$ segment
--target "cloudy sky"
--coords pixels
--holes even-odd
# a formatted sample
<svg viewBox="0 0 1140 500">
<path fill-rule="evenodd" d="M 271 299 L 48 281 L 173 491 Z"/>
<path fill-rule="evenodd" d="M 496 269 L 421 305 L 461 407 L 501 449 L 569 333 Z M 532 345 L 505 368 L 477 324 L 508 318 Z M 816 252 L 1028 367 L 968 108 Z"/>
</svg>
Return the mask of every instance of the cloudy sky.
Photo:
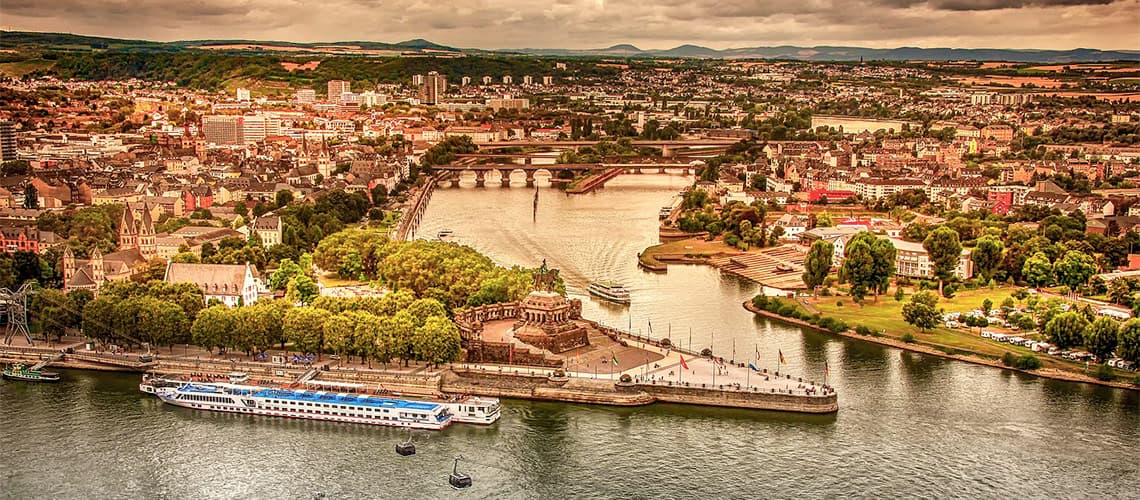
<svg viewBox="0 0 1140 500">
<path fill-rule="evenodd" d="M 1140 49 L 1140 0 L 466 0 L 459 2 L 423 0 L 1 0 L 0 27 L 6 30 L 51 31 L 151 40 L 236 39 L 311 41 L 371 40 L 393 42 L 419 37 L 450 46 L 481 48 L 597 48 L 628 42 L 644 49 L 661 49 L 689 43 L 719 48 L 771 45 L 826 45 L 1068 49 L 1073 48 Z"/>
</svg>

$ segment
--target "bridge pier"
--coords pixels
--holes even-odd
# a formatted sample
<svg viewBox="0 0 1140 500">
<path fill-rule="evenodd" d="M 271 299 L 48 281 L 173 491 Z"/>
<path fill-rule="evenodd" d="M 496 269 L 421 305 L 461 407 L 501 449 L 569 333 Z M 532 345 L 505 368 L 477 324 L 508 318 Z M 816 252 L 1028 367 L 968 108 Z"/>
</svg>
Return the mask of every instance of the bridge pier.
<svg viewBox="0 0 1140 500">
<path fill-rule="evenodd" d="M 510 173 L 508 172 L 504 172 L 501 176 L 501 187 L 505 188 L 509 188 L 510 186 Z"/>
<path fill-rule="evenodd" d="M 476 187 L 480 188 L 485 187 L 485 181 L 486 171 L 479 170 L 481 171 L 476 171 Z"/>
<path fill-rule="evenodd" d="M 531 170 L 527 169 L 529 170 L 525 170 L 526 176 L 526 187 L 534 187 L 535 183 L 535 170 Z"/>
<path fill-rule="evenodd" d="M 659 175 L 660 174 L 666 174 L 666 168 L 663 167 L 658 170 Z"/>
<path fill-rule="evenodd" d="M 673 153 L 670 149 L 668 145 L 663 144 L 661 149 L 663 158 L 669 158 L 673 156 Z"/>
<path fill-rule="evenodd" d="M 453 175 L 450 180 L 449 184 L 451 188 L 458 188 L 460 185 L 460 180 L 458 175 Z"/>
</svg>

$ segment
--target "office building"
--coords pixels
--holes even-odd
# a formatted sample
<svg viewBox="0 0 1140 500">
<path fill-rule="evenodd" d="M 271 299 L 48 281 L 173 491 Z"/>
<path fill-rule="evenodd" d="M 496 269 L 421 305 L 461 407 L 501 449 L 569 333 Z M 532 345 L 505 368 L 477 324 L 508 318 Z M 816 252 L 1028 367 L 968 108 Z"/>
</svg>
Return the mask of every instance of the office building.
<svg viewBox="0 0 1140 500">
<path fill-rule="evenodd" d="M 332 102 L 339 102 L 340 97 L 347 92 L 351 92 L 349 81 L 339 80 L 330 80 L 327 85 L 327 92 L 328 100 Z"/>
<path fill-rule="evenodd" d="M 316 100 L 316 95 L 315 90 L 311 89 L 298 89 L 295 95 L 295 99 L 298 105 L 313 104 Z"/>
<path fill-rule="evenodd" d="M 553 84 L 553 76 L 543 76 L 543 85 L 548 86 L 554 85 Z"/>
<path fill-rule="evenodd" d="M 416 74 L 412 76 L 412 85 L 418 87 L 423 85 L 425 80 L 424 75 L 420 74 Z"/>
<path fill-rule="evenodd" d="M 421 102 L 428 104 L 436 104 L 441 102 L 443 94 L 445 94 L 447 87 L 446 76 L 433 71 L 426 76 L 421 87 L 420 98 Z"/>
<path fill-rule="evenodd" d="M 14 124 L 9 121 L 0 121 L 0 161 L 6 162 L 17 160 L 17 145 L 15 137 Z"/>
</svg>

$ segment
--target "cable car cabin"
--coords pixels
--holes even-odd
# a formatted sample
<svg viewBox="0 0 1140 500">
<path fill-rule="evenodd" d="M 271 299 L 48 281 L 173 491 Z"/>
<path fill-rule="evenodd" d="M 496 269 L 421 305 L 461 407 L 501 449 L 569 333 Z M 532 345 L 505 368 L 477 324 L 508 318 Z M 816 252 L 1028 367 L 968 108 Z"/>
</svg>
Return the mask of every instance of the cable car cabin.
<svg viewBox="0 0 1140 500">
<path fill-rule="evenodd" d="M 405 443 L 398 443 L 396 446 L 396 452 L 401 456 L 407 456 L 414 455 L 416 452 L 415 445 L 410 442 Z"/>
<path fill-rule="evenodd" d="M 458 489 L 467 488 L 472 486 L 472 479 L 467 473 L 454 472 L 450 474 L 449 483 L 452 487 Z"/>
<path fill-rule="evenodd" d="M 458 489 L 467 488 L 472 486 L 472 480 L 469 474 L 458 472 L 457 468 L 460 458 L 457 457 L 454 462 L 453 471 L 449 477 L 449 483 L 453 488 Z"/>
</svg>

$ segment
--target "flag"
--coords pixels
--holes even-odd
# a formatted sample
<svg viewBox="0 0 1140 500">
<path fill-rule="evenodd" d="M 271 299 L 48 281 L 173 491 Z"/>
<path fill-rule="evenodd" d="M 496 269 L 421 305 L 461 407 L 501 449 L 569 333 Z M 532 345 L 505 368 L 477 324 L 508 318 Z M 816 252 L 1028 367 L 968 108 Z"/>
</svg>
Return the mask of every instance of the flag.
<svg viewBox="0 0 1140 500">
<path fill-rule="evenodd" d="M 513 344 L 510 344 L 509 349 L 509 363 L 507 364 L 513 364 Z"/>
<path fill-rule="evenodd" d="M 748 365 L 749 368 L 754 371 L 760 371 L 754 364 L 750 362 Z"/>
<path fill-rule="evenodd" d="M 782 350 L 778 350 L 778 360 L 779 364 L 787 364 L 786 360 L 782 354 Z"/>
<path fill-rule="evenodd" d="M 760 352 L 757 347 L 756 349 L 755 347 L 756 360 L 760 362 L 761 358 Z"/>
<path fill-rule="evenodd" d="M 680 364 L 683 369 L 688 370 L 689 368 L 683 357 L 683 355 L 679 355 L 680 360 Z"/>
<path fill-rule="evenodd" d="M 647 320 L 648 324 L 648 331 L 651 336 L 652 333 L 652 327 L 651 320 Z"/>
<path fill-rule="evenodd" d="M 828 363 L 825 362 L 825 376 L 829 376 L 830 374 L 829 367 Z"/>
<path fill-rule="evenodd" d="M 619 365 L 619 362 L 617 357 L 612 353 L 611 352 L 612 362 L 615 367 Z"/>
</svg>

